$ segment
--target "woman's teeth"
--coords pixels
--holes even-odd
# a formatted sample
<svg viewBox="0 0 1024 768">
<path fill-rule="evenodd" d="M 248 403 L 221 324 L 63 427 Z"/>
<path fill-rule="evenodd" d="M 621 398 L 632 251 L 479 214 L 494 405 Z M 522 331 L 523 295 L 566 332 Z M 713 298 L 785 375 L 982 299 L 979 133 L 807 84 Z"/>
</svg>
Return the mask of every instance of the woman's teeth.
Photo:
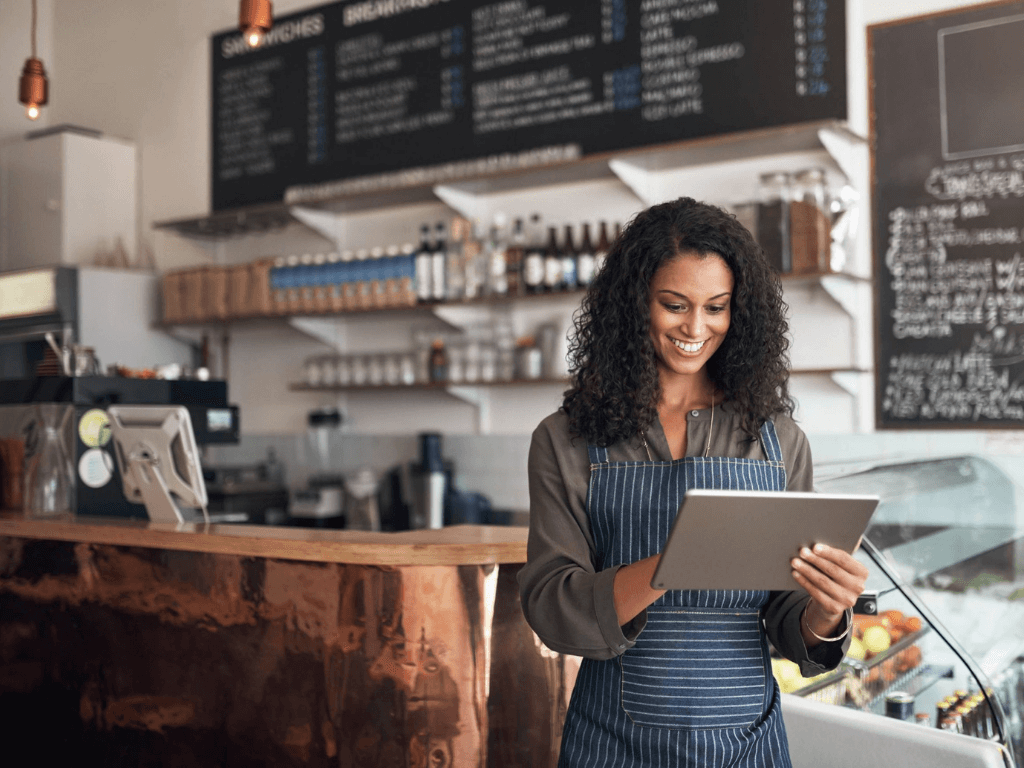
<svg viewBox="0 0 1024 768">
<path fill-rule="evenodd" d="M 688 343 L 676 340 L 677 339 L 671 339 L 672 341 L 677 347 L 686 352 L 697 352 L 702 348 L 705 342 L 703 341 L 695 343 Z"/>
</svg>

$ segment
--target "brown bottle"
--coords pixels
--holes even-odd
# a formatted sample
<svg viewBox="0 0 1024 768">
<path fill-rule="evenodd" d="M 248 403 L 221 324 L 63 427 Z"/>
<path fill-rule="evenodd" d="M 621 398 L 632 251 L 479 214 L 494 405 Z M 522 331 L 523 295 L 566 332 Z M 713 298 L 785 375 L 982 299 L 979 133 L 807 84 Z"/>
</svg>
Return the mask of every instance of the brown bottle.
<svg viewBox="0 0 1024 768">
<path fill-rule="evenodd" d="M 431 350 L 429 360 L 430 379 L 432 383 L 442 383 L 448 381 L 448 357 L 445 349 L 443 340 L 439 338 L 434 340 L 431 346 Z"/>
<path fill-rule="evenodd" d="M 562 263 L 560 250 L 557 241 L 556 227 L 548 227 L 548 239 L 544 259 L 544 287 L 547 292 L 554 292 L 562 289 Z"/>
<path fill-rule="evenodd" d="M 564 238 L 561 249 L 562 276 L 561 287 L 564 290 L 575 290 L 578 286 L 578 278 L 577 251 L 574 243 L 573 230 L 572 225 L 566 225 Z"/>
<path fill-rule="evenodd" d="M 510 296 L 520 295 L 524 292 L 523 273 L 527 242 L 523 219 L 515 218 L 513 225 L 513 230 L 506 253 L 507 275 L 507 291 Z"/>
</svg>

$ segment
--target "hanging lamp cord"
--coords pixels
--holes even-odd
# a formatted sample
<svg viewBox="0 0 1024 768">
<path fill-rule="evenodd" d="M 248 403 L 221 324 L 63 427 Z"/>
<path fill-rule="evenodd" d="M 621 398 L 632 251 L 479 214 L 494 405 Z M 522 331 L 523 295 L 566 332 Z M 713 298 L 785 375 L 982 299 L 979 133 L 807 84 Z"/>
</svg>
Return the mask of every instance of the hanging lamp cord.
<svg viewBox="0 0 1024 768">
<path fill-rule="evenodd" d="M 31 32 L 31 54 L 33 59 L 37 58 L 36 41 L 37 15 L 37 4 L 36 0 L 32 0 Z"/>
</svg>

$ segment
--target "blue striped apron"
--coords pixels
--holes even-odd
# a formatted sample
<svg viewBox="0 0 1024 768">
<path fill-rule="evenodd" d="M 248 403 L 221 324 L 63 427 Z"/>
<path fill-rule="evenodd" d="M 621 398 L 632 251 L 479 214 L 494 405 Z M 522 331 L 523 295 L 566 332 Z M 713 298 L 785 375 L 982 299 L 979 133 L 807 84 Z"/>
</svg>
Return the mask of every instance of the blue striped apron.
<svg viewBox="0 0 1024 768">
<path fill-rule="evenodd" d="M 677 590 L 668 592 L 647 608 L 647 623 L 634 646 L 619 657 L 607 660 L 583 659 L 566 717 L 559 767 L 680 766 L 755 768 L 791 766 L 778 695 L 759 612 L 770 594 L 766 591 Z M 587 506 L 596 549 L 597 570 L 630 563 L 661 552 L 685 492 L 692 488 L 781 491 L 786 489 L 786 471 L 774 426 L 769 420 L 759 431 L 766 460 L 720 457 L 690 457 L 668 462 L 609 462 L 607 449 L 588 445 L 591 467 Z"/>
</svg>

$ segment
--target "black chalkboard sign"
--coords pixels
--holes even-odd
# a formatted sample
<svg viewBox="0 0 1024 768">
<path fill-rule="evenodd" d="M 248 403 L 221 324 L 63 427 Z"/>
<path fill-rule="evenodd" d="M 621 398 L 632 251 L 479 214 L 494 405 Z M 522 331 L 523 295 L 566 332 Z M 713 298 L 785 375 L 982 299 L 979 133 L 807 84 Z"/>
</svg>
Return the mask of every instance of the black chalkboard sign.
<svg viewBox="0 0 1024 768">
<path fill-rule="evenodd" d="M 873 222 L 877 300 L 876 422 L 879 427 L 1024 427 L 1024 127 L 1024 3 L 1006 1 L 869 28 L 874 156 Z"/>
<path fill-rule="evenodd" d="M 327 4 L 277 19 L 261 48 L 249 51 L 236 29 L 212 37 L 212 206 L 215 211 L 256 203 L 312 201 L 344 193 L 443 181 L 708 136 L 846 116 L 845 3 L 837 0 L 361 0 Z"/>
</svg>

